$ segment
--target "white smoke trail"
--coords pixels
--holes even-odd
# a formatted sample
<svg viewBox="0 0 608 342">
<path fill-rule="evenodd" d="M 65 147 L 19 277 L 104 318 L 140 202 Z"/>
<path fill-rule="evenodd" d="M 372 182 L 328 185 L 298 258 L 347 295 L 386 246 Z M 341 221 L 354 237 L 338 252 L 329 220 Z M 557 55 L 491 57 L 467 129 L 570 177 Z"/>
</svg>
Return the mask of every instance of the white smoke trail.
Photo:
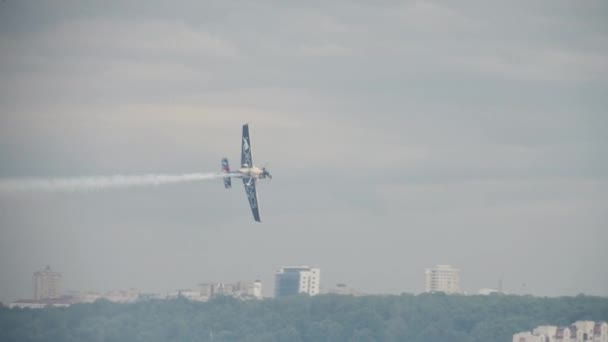
<svg viewBox="0 0 608 342">
<path fill-rule="evenodd" d="M 0 179 L 0 192 L 33 191 L 86 191 L 139 186 L 153 186 L 176 183 L 198 181 L 219 178 L 225 176 L 219 173 L 189 173 L 187 174 L 154 174 L 132 175 L 120 175 L 93 177 L 67 178 L 54 178 L 47 179 L 41 178 L 19 179 L 14 178 L 10 179 Z"/>
</svg>

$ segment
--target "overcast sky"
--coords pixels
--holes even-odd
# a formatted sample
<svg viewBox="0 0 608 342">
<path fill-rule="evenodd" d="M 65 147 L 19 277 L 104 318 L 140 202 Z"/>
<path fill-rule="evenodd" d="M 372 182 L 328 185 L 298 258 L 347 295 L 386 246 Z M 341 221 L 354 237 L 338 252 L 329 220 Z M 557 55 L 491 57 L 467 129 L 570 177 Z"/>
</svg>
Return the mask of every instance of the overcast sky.
<svg viewBox="0 0 608 342">
<path fill-rule="evenodd" d="M 32 273 L 48 264 L 64 274 L 65 289 L 101 291 L 134 287 L 146 291 L 163 292 L 193 286 L 201 282 L 262 279 L 266 296 L 272 295 L 274 271 L 283 265 L 304 264 L 320 267 L 323 288 L 340 282 L 369 293 L 423 292 L 425 267 L 447 263 L 462 269 L 462 288 L 471 292 L 503 282 L 506 292 L 553 296 L 583 293 L 608 295 L 608 133 L 608 3 L 604 1 L 355 1 L 259 1 L 173 2 L 25 1 L 7 0 L 0 3 L 0 177 L 69 177 L 119 174 L 204 172 L 219 171 L 221 157 L 229 157 L 233 166 L 239 162 L 241 124 L 251 122 L 253 157 L 258 166 L 267 162 L 275 180 L 259 185 L 263 224 L 254 224 L 241 183 L 226 191 L 220 181 L 78 193 L 0 193 L 0 302 L 32 297 Z"/>
</svg>

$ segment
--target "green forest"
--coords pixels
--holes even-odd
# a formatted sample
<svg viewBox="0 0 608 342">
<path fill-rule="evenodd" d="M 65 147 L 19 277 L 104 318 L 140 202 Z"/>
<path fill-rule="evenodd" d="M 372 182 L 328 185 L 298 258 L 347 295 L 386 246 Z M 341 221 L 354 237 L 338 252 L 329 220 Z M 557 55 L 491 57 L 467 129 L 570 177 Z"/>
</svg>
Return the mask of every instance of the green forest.
<svg viewBox="0 0 608 342">
<path fill-rule="evenodd" d="M 219 341 L 297 341 L 485 341 L 510 341 L 514 333 L 531 329 L 539 325 L 567 325 L 577 320 L 608 320 L 608 298 L 587 296 L 549 298 L 504 295 L 468 296 L 438 294 L 397 295 L 352 297 L 336 295 L 300 296 L 277 299 L 242 301 L 227 297 L 220 297 L 207 302 L 194 302 L 184 299 L 143 301 L 131 304 L 122 304 L 100 301 L 90 304 L 75 304 L 68 308 L 18 309 L 0 308 L 0 341 Z"/>
</svg>

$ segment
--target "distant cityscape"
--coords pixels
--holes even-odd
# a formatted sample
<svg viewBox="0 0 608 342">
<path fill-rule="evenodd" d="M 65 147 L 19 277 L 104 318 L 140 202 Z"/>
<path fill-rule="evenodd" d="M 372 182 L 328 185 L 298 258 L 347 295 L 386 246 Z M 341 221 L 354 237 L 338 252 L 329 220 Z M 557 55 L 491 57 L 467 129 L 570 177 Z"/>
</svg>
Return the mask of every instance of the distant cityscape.
<svg viewBox="0 0 608 342">
<path fill-rule="evenodd" d="M 254 300 L 262 300 L 262 282 L 258 280 L 243 280 L 230 283 L 220 282 L 201 283 L 190 288 L 171 291 L 165 294 L 143 292 L 137 289 L 117 290 L 103 292 L 87 291 L 63 291 L 63 275 L 47 265 L 43 270 L 35 271 L 32 276 L 33 291 L 31 299 L 20 299 L 8 304 L 8 308 L 33 309 L 40 309 L 48 307 L 66 307 L 81 303 L 93 303 L 100 300 L 104 300 L 116 303 L 134 303 L 143 301 L 183 299 L 196 302 L 205 302 L 217 297 L 225 296 L 244 301 Z M 315 296 L 321 294 L 327 294 L 351 296 L 362 296 L 366 293 L 351 288 L 345 284 L 338 284 L 326 290 L 321 288 L 321 269 L 304 265 L 284 266 L 274 272 L 274 298 L 302 295 Z M 518 332 L 512 335 L 512 342 L 608 342 L 608 323 L 603 321 L 580 320 L 565 326 L 541 325 L 529 331 Z M 424 270 L 425 293 L 444 293 L 448 295 L 467 295 L 460 289 L 461 270 L 450 265 L 437 265 Z M 503 292 L 500 280 L 498 289 L 488 288 L 480 289 L 476 295 L 491 295 Z"/>
<path fill-rule="evenodd" d="M 8 304 L 9 307 L 30 308 L 43 308 L 48 306 L 65 307 L 78 303 L 91 303 L 101 299 L 119 303 L 130 303 L 143 300 L 184 298 L 193 301 L 204 302 L 219 296 L 227 296 L 243 300 L 262 300 L 262 282 L 258 280 L 243 280 L 231 283 L 219 282 L 201 283 L 190 288 L 171 291 L 165 294 L 149 293 L 134 288 L 123 290 L 113 290 L 104 292 L 90 291 L 63 291 L 62 273 L 53 270 L 47 265 L 44 269 L 34 272 L 32 277 L 33 287 L 33 297 L 28 299 L 20 299 Z M 303 266 L 284 266 L 276 271 L 274 277 L 274 298 L 303 294 L 313 296 L 320 294 L 327 294 L 361 296 L 366 294 L 343 283 L 339 283 L 324 290 L 321 286 L 321 268 Z M 448 294 L 467 294 L 462 292 L 460 285 L 460 269 L 447 265 L 437 265 L 424 271 L 425 292 L 430 293 L 442 292 Z M 488 295 L 495 293 L 502 293 L 502 289 L 484 288 L 479 290 L 477 294 Z"/>
</svg>

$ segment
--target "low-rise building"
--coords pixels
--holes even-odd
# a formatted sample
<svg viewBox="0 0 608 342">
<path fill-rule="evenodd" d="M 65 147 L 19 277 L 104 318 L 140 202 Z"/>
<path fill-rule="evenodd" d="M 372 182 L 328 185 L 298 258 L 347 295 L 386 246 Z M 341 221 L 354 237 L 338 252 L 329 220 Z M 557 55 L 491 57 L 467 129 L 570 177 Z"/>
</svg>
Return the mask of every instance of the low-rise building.
<svg viewBox="0 0 608 342">
<path fill-rule="evenodd" d="M 488 295 L 501 293 L 499 290 L 491 288 L 480 288 L 478 292 L 479 295 Z"/>
<path fill-rule="evenodd" d="M 578 321 L 567 327 L 547 326 L 541 326 L 537 327 L 530 332 L 521 332 L 513 335 L 512 342 L 608 342 L 608 322 Z"/>
<path fill-rule="evenodd" d="M 184 298 L 193 301 L 198 301 L 202 302 L 206 301 L 210 298 L 202 295 L 201 292 L 194 289 L 182 289 L 184 290 L 180 290 L 174 291 L 169 293 L 166 298 L 169 299 Z"/>
<path fill-rule="evenodd" d="M 544 335 L 542 336 L 536 335 L 531 332 L 522 332 L 514 335 L 513 336 L 513 342 L 547 342 L 545 337 Z"/>
<path fill-rule="evenodd" d="M 166 299 L 166 295 L 165 295 L 158 293 L 140 293 L 138 299 L 138 301 L 160 300 L 162 300 Z"/>
<path fill-rule="evenodd" d="M 205 283 L 199 284 L 196 288 L 176 291 L 168 294 L 167 298 L 170 299 L 181 297 L 195 301 L 206 301 L 215 297 L 222 296 L 228 296 L 243 300 L 254 299 L 262 299 L 262 283 L 258 279 L 252 282 L 244 281 L 239 281 L 235 283 Z"/>
<path fill-rule="evenodd" d="M 349 287 L 345 284 L 341 283 L 335 285 L 335 287 L 330 288 L 325 291 L 326 294 L 346 295 L 357 296 L 363 296 L 366 294 L 355 289 Z"/>
<path fill-rule="evenodd" d="M 112 302 L 121 303 L 131 303 L 139 300 L 141 292 L 137 289 L 132 288 L 125 290 L 112 290 L 104 292 L 100 292 L 92 291 L 82 292 L 74 291 L 70 292 L 70 296 L 74 303 L 92 303 L 98 300 L 107 300 Z"/>
<path fill-rule="evenodd" d="M 139 297 L 140 290 L 132 288 L 127 290 L 113 290 L 109 291 L 102 295 L 101 299 L 104 299 L 112 302 L 121 303 L 132 303 L 137 301 Z"/>
<path fill-rule="evenodd" d="M 32 299 L 21 299 L 8 304 L 8 308 L 20 308 L 39 309 L 47 307 L 68 307 L 74 303 L 72 297 L 62 297 L 60 298 L 56 298 L 38 299 L 40 300 Z"/>
<path fill-rule="evenodd" d="M 70 294 L 76 303 L 92 303 L 99 299 L 100 299 L 104 296 L 99 292 L 89 291 L 87 292 L 71 291 Z"/>
</svg>

